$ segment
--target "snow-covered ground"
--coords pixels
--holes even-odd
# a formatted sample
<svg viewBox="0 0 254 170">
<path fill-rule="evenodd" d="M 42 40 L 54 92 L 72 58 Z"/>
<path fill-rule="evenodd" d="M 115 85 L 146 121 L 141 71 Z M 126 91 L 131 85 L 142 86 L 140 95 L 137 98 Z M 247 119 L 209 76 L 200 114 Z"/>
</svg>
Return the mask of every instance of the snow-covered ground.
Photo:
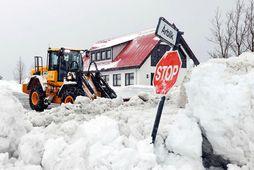
<svg viewBox="0 0 254 170">
<path fill-rule="evenodd" d="M 109 169 L 118 170 L 163 170 L 203 170 L 202 157 L 202 141 L 201 126 L 212 146 L 215 154 L 220 155 L 231 163 L 227 165 L 229 170 L 254 169 L 254 64 L 254 54 L 246 53 L 237 58 L 223 59 L 214 59 L 195 68 L 182 86 L 173 88 L 167 96 L 155 144 L 151 144 L 151 133 L 160 96 L 155 96 L 152 87 L 131 87 L 115 90 L 121 97 L 112 100 L 101 98 L 91 101 L 84 97 L 78 97 L 74 105 L 64 104 L 42 112 L 35 112 L 23 107 L 23 102 L 16 97 L 21 87 L 12 82 L 0 80 L 0 169 L 14 170 L 19 169 L 31 170 L 72 169 L 105 170 Z M 127 103 L 121 100 L 127 95 L 132 98 Z"/>
</svg>

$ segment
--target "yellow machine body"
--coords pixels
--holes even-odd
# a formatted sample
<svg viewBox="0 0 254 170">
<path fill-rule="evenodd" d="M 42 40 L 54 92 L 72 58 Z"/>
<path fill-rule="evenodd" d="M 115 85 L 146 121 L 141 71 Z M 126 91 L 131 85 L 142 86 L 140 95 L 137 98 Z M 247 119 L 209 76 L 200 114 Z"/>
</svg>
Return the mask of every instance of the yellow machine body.
<svg viewBox="0 0 254 170">
<path fill-rule="evenodd" d="M 59 75 L 59 71 L 57 70 L 49 70 L 48 67 L 49 69 L 48 63 L 49 65 L 49 53 L 52 52 L 58 52 L 62 50 L 63 50 L 63 48 L 49 48 L 48 51 L 47 65 L 43 66 L 39 66 L 38 68 L 32 68 L 31 73 L 31 75 L 36 75 L 36 73 L 41 76 L 41 77 L 47 81 L 45 84 L 46 97 L 50 95 L 55 97 L 57 94 L 62 85 L 64 84 L 63 81 L 59 81 L 58 77 Z M 27 94 L 29 94 L 31 89 L 27 86 L 29 82 L 22 84 L 22 91 Z M 64 48 L 64 50 L 71 51 L 79 52 L 83 50 L 81 49 L 74 49 Z M 61 100 L 57 99 L 58 100 L 53 100 L 54 103 L 61 103 Z"/>
<path fill-rule="evenodd" d="M 43 62 L 42 57 L 34 56 L 35 66 L 31 71 L 31 75 L 30 80 L 22 85 L 22 91 L 27 94 L 29 94 L 29 102 L 32 109 L 38 111 L 42 111 L 47 108 L 50 103 L 58 103 L 56 104 L 71 102 L 72 104 L 77 96 L 86 96 L 91 99 L 95 99 L 98 95 L 100 97 L 113 98 L 117 97 L 115 93 L 101 77 L 96 65 L 96 75 L 89 71 L 90 67 L 89 67 L 87 73 L 83 72 L 83 64 L 82 55 L 84 51 L 80 49 L 54 48 L 49 48 L 47 54 L 47 64 L 43 66 Z"/>
</svg>

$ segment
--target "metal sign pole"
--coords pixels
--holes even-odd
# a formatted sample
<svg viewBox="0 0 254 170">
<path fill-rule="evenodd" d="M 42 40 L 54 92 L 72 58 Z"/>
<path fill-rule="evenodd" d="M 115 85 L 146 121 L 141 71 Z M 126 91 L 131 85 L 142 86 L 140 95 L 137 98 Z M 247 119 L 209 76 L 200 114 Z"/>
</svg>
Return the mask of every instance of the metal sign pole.
<svg viewBox="0 0 254 170">
<path fill-rule="evenodd" d="M 165 18 L 161 17 L 160 16 L 159 20 L 155 33 L 156 36 L 160 38 L 160 39 L 168 44 L 173 46 L 172 50 L 178 51 L 180 38 L 183 33 L 178 30 L 175 25 L 170 24 Z M 165 101 L 166 96 L 162 96 L 159 104 L 155 120 L 151 136 L 152 136 L 152 145 L 155 142 L 158 129 L 162 112 Z M 178 64 L 178 62 L 174 63 L 174 66 L 177 65 L 177 69 L 181 68 L 181 60 L 177 51 L 176 55 L 177 55 L 177 59 L 180 60 Z M 156 71 L 159 64 L 160 63 L 166 64 L 163 57 L 158 63 L 156 67 Z M 178 75 L 178 71 L 175 75 L 176 77 L 173 81 L 172 79 L 170 80 L 174 83 L 171 85 L 174 85 L 176 81 Z M 154 84 L 156 87 L 157 81 L 155 85 L 155 78 L 154 80 Z M 169 89 L 173 86 L 169 87 L 168 86 Z M 168 53 L 165 54 L 168 55 Z"/>
<path fill-rule="evenodd" d="M 152 136 L 152 144 L 154 144 L 156 137 L 159 125 L 162 112 L 165 101 L 165 98 L 167 97 L 163 96 L 162 96 L 159 104 L 155 120 L 151 136 Z"/>
</svg>

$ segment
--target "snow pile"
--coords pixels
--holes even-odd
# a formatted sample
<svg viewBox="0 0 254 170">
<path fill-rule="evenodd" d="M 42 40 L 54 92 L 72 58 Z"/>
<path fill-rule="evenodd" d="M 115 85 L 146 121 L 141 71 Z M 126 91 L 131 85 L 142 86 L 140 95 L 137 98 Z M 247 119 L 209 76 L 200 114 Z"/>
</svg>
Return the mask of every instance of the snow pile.
<svg viewBox="0 0 254 170">
<path fill-rule="evenodd" d="M 133 97 L 130 102 L 119 104 L 117 100 L 112 100 L 100 99 L 88 102 L 84 102 L 84 105 L 80 105 L 86 98 L 79 98 L 76 104 L 72 105 L 63 105 L 59 108 L 73 107 L 71 110 L 75 111 L 74 107 L 89 108 L 90 114 L 83 114 L 82 122 L 75 119 L 66 119 L 62 116 L 62 121 L 53 121 L 46 126 L 36 127 L 29 133 L 22 137 L 19 149 L 20 155 L 19 159 L 28 165 L 42 165 L 44 169 L 141 169 L 191 169 L 202 170 L 201 151 L 201 134 L 196 122 L 183 113 L 177 114 L 177 110 L 167 99 L 166 103 L 171 107 L 166 107 L 158 137 L 158 141 L 155 147 L 151 144 L 151 138 L 150 137 L 156 110 L 156 105 L 153 97 L 145 96 L 149 99 L 146 103 L 138 97 Z M 105 104 L 110 101 L 111 105 L 107 105 L 109 109 L 103 111 L 103 115 L 96 114 L 96 110 L 103 108 L 102 100 Z M 183 133 L 183 136 L 177 138 L 177 133 Z M 189 145 L 186 145 L 188 139 Z"/>
<path fill-rule="evenodd" d="M 178 114 L 175 118 L 174 122 L 170 128 L 170 132 L 167 137 L 166 144 L 167 148 L 172 151 L 181 155 L 184 155 L 189 157 L 198 159 L 202 156 L 202 152 L 201 148 L 202 142 L 201 132 L 198 125 L 195 121 L 195 120 L 188 117 L 183 113 L 178 113 Z M 188 141 L 188 143 L 186 146 L 186 141 Z"/>
<path fill-rule="evenodd" d="M 129 87 L 122 89 L 117 89 L 119 94 L 130 95 L 130 99 L 127 103 L 120 98 L 112 100 L 101 98 L 92 101 L 85 97 L 78 97 L 74 104 L 63 104 L 45 112 L 25 111 L 20 103 L 12 94 L 12 90 L 7 82 L 0 82 L 0 169 L 62 169 L 92 169 L 105 170 L 109 169 L 118 170 L 122 169 L 141 170 L 203 170 L 202 157 L 202 138 L 200 126 L 202 127 L 213 148 L 215 153 L 230 161 L 229 170 L 254 169 L 254 130 L 253 126 L 254 118 L 254 54 L 246 53 L 237 58 L 212 60 L 195 68 L 192 73 L 191 78 L 186 85 L 186 95 L 183 87 L 176 87 L 167 95 L 155 144 L 151 145 L 151 133 L 159 100 L 159 96 L 154 95 L 151 88 L 143 87 Z M 33 123 L 32 127 L 25 120 Z M 187 94 L 188 100 L 184 99 Z M 183 103 L 188 103 L 185 107 Z"/>
<path fill-rule="evenodd" d="M 0 95 L 0 149 L 0 170 L 4 167 L 9 166 L 10 162 L 9 157 L 13 157 L 13 159 L 17 158 L 19 156 L 18 147 L 20 143 L 20 141 L 22 137 L 31 127 L 29 123 L 25 121 L 24 120 L 24 110 L 21 104 L 18 100 L 17 98 L 12 95 L 13 91 L 12 91 L 15 87 L 16 91 L 18 86 L 19 87 L 16 83 L 12 82 L 2 81 L 1 79 L 0 84 L 0 90 L 1 88 Z"/>
<path fill-rule="evenodd" d="M 101 98 L 91 101 L 85 97 L 78 97 L 75 104 L 63 104 L 60 106 L 44 112 L 40 112 L 28 111 L 25 115 L 25 119 L 31 122 L 34 126 L 29 132 L 15 137 L 18 141 L 14 150 L 17 156 L 9 158 L 9 154 L 4 153 L 0 155 L 1 166 L 5 169 L 43 169 L 74 169 L 159 169 L 191 169 L 202 170 L 201 149 L 201 135 L 197 125 L 193 118 L 188 117 L 184 112 L 177 114 L 179 109 L 171 99 L 177 94 L 177 90 L 169 95 L 166 102 L 160 128 L 155 146 L 151 144 L 151 132 L 159 99 L 160 98 L 150 94 L 151 88 L 138 87 L 139 91 L 138 95 L 132 97 L 129 102 L 123 103 L 121 98 L 112 100 Z M 22 124 L 24 116 L 15 116 L 21 120 L 16 120 Z M 182 137 L 177 137 L 177 133 L 182 133 Z M 2 92 L 9 96 L 8 91 Z M 14 111 L 18 114 L 24 111 Z M 11 127 L 9 124 L 5 127 Z M 141 92 L 143 88 L 144 92 Z"/>
<path fill-rule="evenodd" d="M 80 122 L 89 120 L 97 115 L 99 115 L 105 112 L 113 109 L 123 104 L 123 100 L 120 98 L 110 100 L 110 99 L 103 98 L 99 98 L 93 101 L 86 97 L 77 97 L 75 104 L 63 104 L 59 107 L 53 108 L 53 109 L 42 112 L 31 111 L 27 113 L 27 118 L 33 125 L 34 126 L 47 126 L 53 122 L 56 123 L 62 123 L 71 120 L 79 121 Z"/>
<path fill-rule="evenodd" d="M 214 149 L 215 153 L 222 155 L 224 158 L 228 159 L 233 163 L 240 165 L 248 165 L 252 170 L 254 167 L 254 127 L 253 129 L 254 115 L 254 57 L 254 53 L 245 53 L 238 57 L 240 58 L 220 59 L 210 60 L 208 63 L 202 64 L 193 71 L 190 82 L 186 86 L 186 90 L 189 103 L 188 108 L 204 128 L 207 136 Z"/>
<path fill-rule="evenodd" d="M 0 80 L 0 83 L 1 91 L 2 89 L 6 91 L 6 90 L 10 92 L 10 93 L 13 92 L 19 92 L 19 94 L 22 90 L 21 84 L 17 84 L 17 83 L 18 82 L 14 81 Z"/>
<path fill-rule="evenodd" d="M 110 167 L 114 169 L 131 169 L 136 166 L 141 168 L 148 167 L 144 169 L 148 169 L 156 163 L 154 154 L 152 152 L 152 145 L 147 144 L 148 142 L 141 143 L 137 143 L 136 141 L 129 140 L 125 136 L 121 136 L 119 130 L 118 124 L 115 120 L 102 116 L 100 116 L 88 122 L 84 122 L 82 125 L 78 126 L 75 132 L 72 136 L 72 138 L 66 139 L 60 137 L 55 139 L 49 139 L 45 144 L 45 151 L 42 160 L 42 164 L 45 169 L 107 169 Z M 147 149 L 146 146 L 149 146 L 149 149 L 144 152 L 137 150 L 137 148 L 142 149 Z M 137 145 L 141 145 L 143 147 L 138 147 Z"/>
<path fill-rule="evenodd" d="M 2 86 L 2 82 L 0 80 L 0 90 L 1 88 L 0 95 L 0 146 L 0 151 L 1 153 L 8 152 L 11 154 L 15 154 L 16 153 L 12 153 L 15 151 L 18 144 L 21 136 L 26 133 L 26 130 L 24 124 L 25 124 L 23 120 L 24 116 L 24 111 L 22 106 L 18 100 L 13 96 L 11 91 L 7 90 L 6 88 Z"/>
</svg>

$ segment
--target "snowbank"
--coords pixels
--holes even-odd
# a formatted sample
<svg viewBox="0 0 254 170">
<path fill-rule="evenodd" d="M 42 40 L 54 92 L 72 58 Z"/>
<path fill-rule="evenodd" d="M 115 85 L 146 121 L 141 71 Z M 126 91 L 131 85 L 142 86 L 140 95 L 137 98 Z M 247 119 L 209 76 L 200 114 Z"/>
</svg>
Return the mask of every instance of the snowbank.
<svg viewBox="0 0 254 170">
<path fill-rule="evenodd" d="M 63 105 L 41 113 L 37 113 L 33 111 L 26 113 L 28 120 L 32 122 L 35 127 L 28 133 L 23 136 L 19 145 L 19 158 L 18 162 L 22 162 L 26 165 L 43 166 L 44 169 L 125 169 L 170 169 L 174 170 L 179 169 L 202 170 L 201 149 L 201 135 L 196 122 L 183 113 L 177 114 L 178 108 L 172 104 L 171 99 L 166 101 L 167 105 L 163 114 L 163 118 L 158 136 L 158 141 L 154 147 L 151 143 L 151 132 L 159 98 L 147 93 L 141 92 L 141 97 L 135 96 L 131 98 L 129 102 L 123 103 L 121 98 L 112 100 L 101 98 L 91 101 L 84 97 L 78 97 L 74 105 L 69 104 Z M 184 134 L 181 138 L 176 137 L 178 132 Z M 188 139 L 189 145 L 186 144 Z"/>
<path fill-rule="evenodd" d="M 170 132 L 167 137 L 166 144 L 168 150 L 172 151 L 181 155 L 183 155 L 187 156 L 191 158 L 198 159 L 202 156 L 202 152 L 201 148 L 202 142 L 201 132 L 198 125 L 195 120 L 188 117 L 187 117 L 185 113 L 179 113 L 175 116 L 175 120 L 170 127 L 169 126 Z M 186 144 L 186 141 L 188 141 L 188 144 Z"/>
<path fill-rule="evenodd" d="M 224 158 L 228 159 L 233 163 L 240 165 L 246 165 L 250 164 L 250 168 L 253 169 L 254 157 L 254 130 L 253 126 L 254 118 L 254 69 L 254 53 L 245 53 L 237 58 L 223 59 L 215 59 L 203 64 L 202 64 L 193 71 L 190 82 L 186 86 L 186 90 L 189 103 L 188 108 L 204 128 L 208 138 L 214 149 L 215 153 L 222 155 Z"/>
<path fill-rule="evenodd" d="M 139 150 L 137 150 L 139 143 L 130 141 L 125 137 L 120 135 L 118 124 L 116 121 L 109 118 L 102 116 L 100 116 L 88 122 L 84 122 L 82 125 L 78 126 L 75 132 L 69 142 L 65 139 L 60 137 L 55 139 L 48 139 L 45 145 L 45 149 L 42 160 L 42 165 L 47 169 L 108 169 L 110 166 L 114 169 L 132 169 L 136 166 L 147 169 L 151 167 L 156 163 L 154 154 L 152 153 L 152 145 L 146 144 L 149 142 L 144 142 L 145 145 L 141 144 L 142 148 L 148 150 L 140 155 Z M 146 149 L 147 145 L 150 149 Z"/>
<path fill-rule="evenodd" d="M 116 108 L 123 104 L 123 100 L 120 98 L 109 100 L 111 99 L 101 98 L 96 99 L 98 100 L 91 101 L 89 98 L 85 97 L 77 97 L 76 101 L 75 99 L 75 104 L 63 104 L 59 107 L 56 107 L 50 110 L 46 110 L 43 112 L 29 111 L 27 114 L 26 112 L 27 118 L 34 126 L 47 126 L 51 124 L 52 122 L 57 123 L 63 123 L 70 120 L 74 120 L 79 122 L 86 121 L 87 121 L 93 118 L 97 115 L 99 115 L 105 112 Z"/>
<path fill-rule="evenodd" d="M 116 89 L 122 98 L 129 94 L 130 101 L 124 103 L 121 97 L 113 100 L 101 98 L 92 101 L 85 97 L 78 97 L 75 104 L 63 104 L 50 110 L 42 112 L 28 111 L 24 110 L 20 103 L 12 94 L 14 89 L 10 88 L 9 82 L 0 81 L 0 169 L 60 169 L 104 169 L 119 170 L 123 169 L 138 170 L 203 170 L 202 159 L 202 137 L 199 125 L 202 126 L 216 154 L 220 155 L 229 160 L 231 164 L 227 165 L 229 170 L 254 169 L 254 130 L 253 126 L 254 118 L 254 54 L 246 53 L 237 58 L 223 59 L 215 59 L 201 65 L 194 69 L 191 75 L 191 79 L 186 78 L 186 89 L 177 87 L 173 88 L 167 96 L 157 136 L 155 145 L 150 144 L 151 140 L 151 134 L 159 98 L 152 93 L 153 89 L 149 87 L 128 87 L 124 89 Z M 32 128 L 27 121 L 32 123 Z"/>
<path fill-rule="evenodd" d="M 0 151 L 1 153 L 5 152 L 9 152 L 11 155 L 15 151 L 17 146 L 19 142 L 20 137 L 26 132 L 23 119 L 24 117 L 24 111 L 22 106 L 18 100 L 12 95 L 12 92 L 7 89 L 0 84 L 0 90 L 1 88 L 0 95 L 0 146 Z"/>
<path fill-rule="evenodd" d="M 19 84 L 15 81 L 0 80 L 0 83 L 1 91 L 2 89 L 6 91 L 6 90 L 10 92 L 10 93 L 13 92 L 21 92 L 22 90 L 21 84 Z"/>
<path fill-rule="evenodd" d="M 19 87 L 16 83 L 4 81 L 2 79 L 0 82 L 0 90 L 1 88 L 0 95 L 0 149 L 0 170 L 4 167 L 9 166 L 10 162 L 9 157 L 17 158 L 20 155 L 17 151 L 20 141 L 23 135 L 29 130 L 30 126 L 30 124 L 25 121 L 24 120 L 24 110 L 21 104 L 16 97 L 13 96 L 13 87 Z"/>
</svg>

